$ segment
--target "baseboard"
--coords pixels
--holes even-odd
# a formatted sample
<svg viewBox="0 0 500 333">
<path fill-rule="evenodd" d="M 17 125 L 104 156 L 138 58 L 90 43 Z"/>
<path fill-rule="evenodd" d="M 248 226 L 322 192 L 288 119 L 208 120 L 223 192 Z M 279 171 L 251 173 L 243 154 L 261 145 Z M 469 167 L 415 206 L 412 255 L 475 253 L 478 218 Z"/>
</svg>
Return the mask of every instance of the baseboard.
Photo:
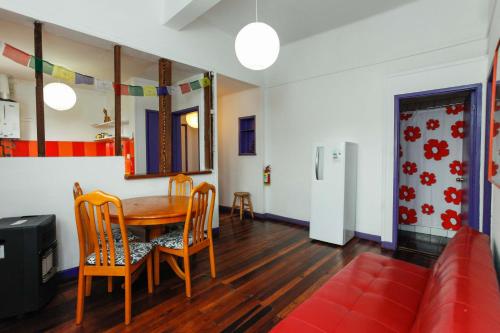
<svg viewBox="0 0 500 333">
<path fill-rule="evenodd" d="M 269 220 L 288 223 L 302 226 L 307 227 L 309 227 L 309 221 L 306 221 L 282 216 L 268 213 L 258 213 L 254 212 L 254 215 L 256 219 L 265 220 Z M 222 206 L 219 206 L 220 211 L 226 213 L 231 211 L 231 207 L 220 205 Z M 247 210 L 244 214 L 248 214 Z"/>
<path fill-rule="evenodd" d="M 57 272 L 55 277 L 58 283 L 62 283 L 76 279 L 78 276 L 79 267 L 74 267 L 68 269 L 62 270 Z"/>
<path fill-rule="evenodd" d="M 376 242 L 378 243 L 382 243 L 381 238 L 381 236 L 364 233 L 356 231 L 355 232 L 355 237 L 362 239 L 363 239 Z"/>
<path fill-rule="evenodd" d="M 381 244 L 382 248 L 392 250 L 396 250 L 396 244 L 397 243 L 393 242 L 382 241 Z"/>
</svg>

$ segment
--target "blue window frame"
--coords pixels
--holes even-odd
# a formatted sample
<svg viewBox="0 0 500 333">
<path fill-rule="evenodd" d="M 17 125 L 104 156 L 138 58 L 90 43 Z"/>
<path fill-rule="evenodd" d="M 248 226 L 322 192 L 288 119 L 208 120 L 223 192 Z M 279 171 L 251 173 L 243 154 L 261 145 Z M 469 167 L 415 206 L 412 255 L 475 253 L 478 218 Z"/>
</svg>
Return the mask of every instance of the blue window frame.
<svg viewBox="0 0 500 333">
<path fill-rule="evenodd" d="M 255 116 L 249 116 L 245 117 L 239 117 L 239 155 L 256 155 L 256 145 L 255 122 Z"/>
</svg>

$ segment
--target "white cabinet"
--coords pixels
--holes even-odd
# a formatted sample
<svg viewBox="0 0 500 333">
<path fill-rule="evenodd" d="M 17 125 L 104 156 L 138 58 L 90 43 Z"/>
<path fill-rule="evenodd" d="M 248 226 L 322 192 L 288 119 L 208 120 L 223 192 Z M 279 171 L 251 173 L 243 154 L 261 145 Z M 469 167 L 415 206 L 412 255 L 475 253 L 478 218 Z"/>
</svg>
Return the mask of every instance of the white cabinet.
<svg viewBox="0 0 500 333">
<path fill-rule="evenodd" d="M 7 101 L 0 101 L 0 138 L 7 138 L 20 139 L 20 120 L 19 103 Z"/>
</svg>

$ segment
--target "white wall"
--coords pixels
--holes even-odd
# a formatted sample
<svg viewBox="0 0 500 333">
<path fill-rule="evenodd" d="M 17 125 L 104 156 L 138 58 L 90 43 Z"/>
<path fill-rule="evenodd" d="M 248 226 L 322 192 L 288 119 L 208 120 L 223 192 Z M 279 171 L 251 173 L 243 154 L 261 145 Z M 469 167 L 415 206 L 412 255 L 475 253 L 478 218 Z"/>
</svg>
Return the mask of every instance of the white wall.
<svg viewBox="0 0 500 333">
<path fill-rule="evenodd" d="M 166 195 L 168 190 L 168 178 L 126 181 L 123 177 L 124 173 L 124 161 L 122 157 L 83 157 L 79 158 L 5 158 L 0 160 L 0 217 L 45 214 L 56 214 L 58 249 L 58 258 L 59 271 L 78 266 L 78 241 L 73 208 L 72 186 L 75 181 L 79 182 L 85 192 L 99 189 L 108 193 L 124 198 L 146 195 Z M 205 181 L 216 183 L 216 173 L 209 175 L 193 176 L 195 184 Z M 214 227 L 218 227 L 218 212 L 214 213 Z"/>
<path fill-rule="evenodd" d="M 394 94 L 419 91 L 485 82 L 486 41 L 488 1 L 422 0 L 371 18 L 282 47 L 279 59 L 267 74 L 266 131 L 266 163 L 272 166 L 272 185 L 265 190 L 265 212 L 303 220 L 310 219 L 310 179 L 312 143 L 318 141 L 352 141 L 359 144 L 357 215 L 357 231 L 382 236 L 383 241 L 392 242 L 392 165 Z M 456 20 L 466 12 L 467 20 Z"/>
<path fill-rule="evenodd" d="M 491 223 L 491 238 L 497 272 L 500 272 L 500 189 L 494 185 L 492 187 L 492 200 Z M 500 6 L 499 1 L 494 1 L 493 10 L 492 21 L 490 27 L 488 42 L 488 75 L 492 65 L 492 61 L 498 41 L 500 37 Z"/>
<path fill-rule="evenodd" d="M 253 88 L 232 94 L 220 96 L 218 108 L 218 124 L 219 134 L 218 138 L 219 146 L 219 171 L 220 177 L 219 181 L 220 205 L 231 207 L 233 199 L 233 193 L 237 191 L 246 191 L 251 193 L 254 210 L 260 213 L 264 213 L 264 191 L 263 178 L 264 158 L 265 154 L 264 149 L 264 123 L 262 99 L 263 95 L 261 88 Z M 256 115 L 256 156 L 238 156 L 238 117 Z"/>
<path fill-rule="evenodd" d="M 103 131 L 90 125 L 103 122 L 104 116 L 102 109 L 106 108 L 111 116 L 114 117 L 114 96 L 113 92 L 106 92 L 74 86 L 73 88 L 77 96 L 77 101 L 74 107 L 70 110 L 62 112 L 54 110 L 45 105 L 45 114 L 46 140 L 55 141 L 93 141 L 96 134 Z M 36 140 L 36 122 L 35 81 L 14 80 L 12 99 L 20 103 L 21 135 L 21 140 Z M 127 134 L 127 126 L 122 133 Z"/>
</svg>

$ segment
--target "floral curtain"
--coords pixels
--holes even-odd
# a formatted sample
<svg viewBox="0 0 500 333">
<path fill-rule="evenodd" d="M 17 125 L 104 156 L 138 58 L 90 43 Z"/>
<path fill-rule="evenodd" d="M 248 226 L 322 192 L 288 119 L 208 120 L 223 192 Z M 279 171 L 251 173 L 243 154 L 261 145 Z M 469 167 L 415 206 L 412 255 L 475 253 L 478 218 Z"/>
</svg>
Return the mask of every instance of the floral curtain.
<svg viewBox="0 0 500 333">
<path fill-rule="evenodd" d="M 425 233 L 451 237 L 462 224 L 461 205 L 463 195 L 461 182 L 456 179 L 464 176 L 466 165 L 462 161 L 462 150 L 464 134 L 463 104 L 456 104 L 452 106 L 401 113 L 400 140 L 399 201 L 399 218 L 400 228 Z"/>
</svg>

